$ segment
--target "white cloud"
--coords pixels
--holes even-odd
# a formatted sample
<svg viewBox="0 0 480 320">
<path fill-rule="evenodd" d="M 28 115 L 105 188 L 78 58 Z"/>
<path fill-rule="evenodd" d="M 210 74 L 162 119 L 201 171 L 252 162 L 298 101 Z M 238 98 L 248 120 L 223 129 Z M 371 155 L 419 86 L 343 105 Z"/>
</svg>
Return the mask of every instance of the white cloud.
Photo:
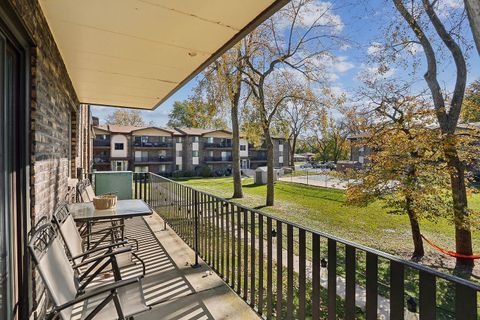
<svg viewBox="0 0 480 320">
<path fill-rule="evenodd" d="M 422 53 L 424 51 L 422 46 L 420 44 L 416 43 L 410 43 L 407 47 L 407 51 L 411 54 L 413 55 L 417 55 L 418 53 Z"/>
<path fill-rule="evenodd" d="M 334 5 L 330 2 L 326 2 L 315 0 L 311 0 L 304 4 L 300 11 L 296 22 L 299 27 L 309 27 L 314 24 L 331 28 L 332 33 L 338 33 L 342 31 L 344 27 L 344 24 L 340 16 L 334 13 L 333 10 Z M 294 0 L 291 4 L 287 5 L 279 14 L 283 14 L 283 16 L 277 17 L 276 22 L 279 24 L 280 28 L 285 28 L 291 25 L 292 18 L 289 11 L 292 5 L 298 6 L 300 0 Z"/>
<path fill-rule="evenodd" d="M 344 73 L 353 68 L 354 68 L 354 64 L 346 60 L 348 59 L 348 58 L 344 56 L 340 56 L 335 59 L 337 61 L 334 61 L 333 66 L 334 69 L 341 73 Z"/>
<path fill-rule="evenodd" d="M 443 0 L 437 2 L 437 6 L 435 9 L 436 12 L 439 17 L 444 18 L 449 16 L 455 13 L 458 9 L 462 9 L 463 11 L 464 5 L 464 4 L 462 0 Z"/>
<path fill-rule="evenodd" d="M 367 79 L 371 81 L 391 78 L 396 73 L 396 69 L 394 68 L 388 68 L 386 69 L 378 65 L 370 65 L 362 64 L 359 73 L 357 74 L 357 78 L 362 79 Z"/>
<path fill-rule="evenodd" d="M 368 48 L 367 47 L 367 51 L 368 55 L 374 56 L 376 55 L 382 50 L 383 46 L 381 43 L 377 42 L 372 42 Z"/>
</svg>

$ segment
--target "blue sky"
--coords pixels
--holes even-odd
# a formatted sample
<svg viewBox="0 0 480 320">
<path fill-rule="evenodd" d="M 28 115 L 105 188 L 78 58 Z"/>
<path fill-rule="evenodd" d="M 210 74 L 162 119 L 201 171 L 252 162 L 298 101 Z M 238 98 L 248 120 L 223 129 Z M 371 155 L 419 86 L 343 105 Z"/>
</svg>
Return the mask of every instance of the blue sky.
<svg viewBox="0 0 480 320">
<path fill-rule="evenodd" d="M 336 59 L 331 62 L 331 87 L 338 93 L 342 92 L 347 94 L 347 98 L 354 95 L 356 90 L 360 84 L 358 78 L 360 73 L 368 71 L 367 61 L 374 53 L 375 43 L 384 42 L 383 27 L 395 12 L 393 11 L 392 2 L 387 0 L 362 0 L 353 5 L 343 1 L 341 7 L 337 6 L 331 14 L 340 18 L 343 25 L 341 35 L 350 40 L 349 48 L 343 48 L 334 52 Z M 159 126 L 166 126 L 169 114 L 175 101 L 181 101 L 187 99 L 198 78 L 198 77 L 188 83 L 154 111 L 142 111 L 145 121 L 152 121 Z M 468 83 L 480 78 L 480 58 L 474 48 L 469 51 L 468 65 Z M 451 76 L 454 64 L 447 60 L 440 68 L 441 72 L 439 78 L 442 85 L 446 88 L 450 87 L 454 80 Z M 444 15 L 462 10 L 463 0 L 439 0 L 445 3 Z M 107 115 L 113 112 L 113 108 L 106 107 L 92 106 L 92 115 L 99 117 L 102 123 Z M 391 75 L 397 77 L 408 76 L 401 66 L 393 65 Z M 425 69 L 420 65 L 418 76 L 418 87 L 425 87 L 425 83 L 422 78 Z M 464 30 L 464 37 L 473 44 L 469 28 Z M 423 52 L 417 52 L 414 57 L 422 61 L 424 60 Z M 404 21 L 398 16 L 399 21 Z"/>
</svg>

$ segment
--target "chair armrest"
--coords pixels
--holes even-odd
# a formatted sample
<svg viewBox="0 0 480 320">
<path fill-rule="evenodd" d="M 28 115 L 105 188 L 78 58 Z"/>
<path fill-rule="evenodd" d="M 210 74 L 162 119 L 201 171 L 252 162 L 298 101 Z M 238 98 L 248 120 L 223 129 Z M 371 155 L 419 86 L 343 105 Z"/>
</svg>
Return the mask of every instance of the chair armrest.
<svg viewBox="0 0 480 320">
<path fill-rule="evenodd" d="M 78 303 L 88 299 L 107 292 L 113 292 L 117 289 L 122 287 L 127 286 L 140 281 L 140 278 L 132 278 L 128 279 L 122 280 L 116 282 L 104 285 L 97 287 L 78 296 L 74 299 L 54 308 L 59 311 L 72 306 Z"/>
<path fill-rule="evenodd" d="M 90 264 L 90 263 L 105 259 L 106 258 L 110 258 L 119 254 L 125 253 L 131 251 L 131 248 L 127 247 L 113 251 L 110 251 L 105 254 L 97 256 L 95 256 L 89 259 L 87 259 L 80 263 L 73 266 L 74 269 L 77 269 Z"/>
<path fill-rule="evenodd" d="M 84 252 L 76 256 L 73 256 L 72 259 L 73 260 L 90 255 L 93 253 L 95 253 L 104 250 L 110 251 L 115 248 L 129 243 L 128 242 L 127 240 L 123 240 L 115 243 L 101 246 L 99 246 L 95 248 Z"/>
</svg>

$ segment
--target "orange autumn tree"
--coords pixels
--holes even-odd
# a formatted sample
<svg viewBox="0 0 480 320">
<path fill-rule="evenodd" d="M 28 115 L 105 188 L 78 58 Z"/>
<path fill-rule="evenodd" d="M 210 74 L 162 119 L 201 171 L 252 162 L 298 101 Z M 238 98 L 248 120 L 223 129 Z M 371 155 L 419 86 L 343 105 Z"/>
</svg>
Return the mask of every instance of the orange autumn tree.
<svg viewBox="0 0 480 320">
<path fill-rule="evenodd" d="M 448 173 L 445 169 L 445 164 L 442 151 L 439 147 L 441 139 L 434 115 L 430 108 L 419 97 L 411 96 L 394 96 L 400 92 L 391 89 L 393 87 L 385 86 L 381 96 L 370 96 L 370 102 L 365 115 L 375 117 L 378 121 L 370 124 L 363 129 L 368 133 L 368 137 L 360 144 L 369 146 L 373 151 L 369 158 L 369 163 L 364 170 L 354 173 L 351 178 L 356 179 L 357 183 L 351 184 L 347 191 L 347 198 L 350 204 L 359 205 L 365 205 L 373 201 L 380 199 L 384 200 L 386 208 L 393 214 L 406 214 L 409 218 L 414 249 L 412 259 L 420 259 L 425 253 L 421 235 L 420 220 L 425 219 L 434 220 L 440 217 L 452 217 L 452 204 Z"/>
</svg>

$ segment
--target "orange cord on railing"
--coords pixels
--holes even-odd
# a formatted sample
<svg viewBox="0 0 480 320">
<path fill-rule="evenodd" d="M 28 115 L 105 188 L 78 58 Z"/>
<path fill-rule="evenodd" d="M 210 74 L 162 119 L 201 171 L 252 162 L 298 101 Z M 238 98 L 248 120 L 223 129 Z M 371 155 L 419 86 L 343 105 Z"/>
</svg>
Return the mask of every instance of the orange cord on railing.
<svg viewBox="0 0 480 320">
<path fill-rule="evenodd" d="M 465 255 L 450 251 L 447 250 L 439 247 L 425 237 L 426 236 L 421 235 L 424 240 L 433 247 L 439 251 L 443 253 L 456 258 L 471 259 L 480 259 L 480 255 Z"/>
</svg>

